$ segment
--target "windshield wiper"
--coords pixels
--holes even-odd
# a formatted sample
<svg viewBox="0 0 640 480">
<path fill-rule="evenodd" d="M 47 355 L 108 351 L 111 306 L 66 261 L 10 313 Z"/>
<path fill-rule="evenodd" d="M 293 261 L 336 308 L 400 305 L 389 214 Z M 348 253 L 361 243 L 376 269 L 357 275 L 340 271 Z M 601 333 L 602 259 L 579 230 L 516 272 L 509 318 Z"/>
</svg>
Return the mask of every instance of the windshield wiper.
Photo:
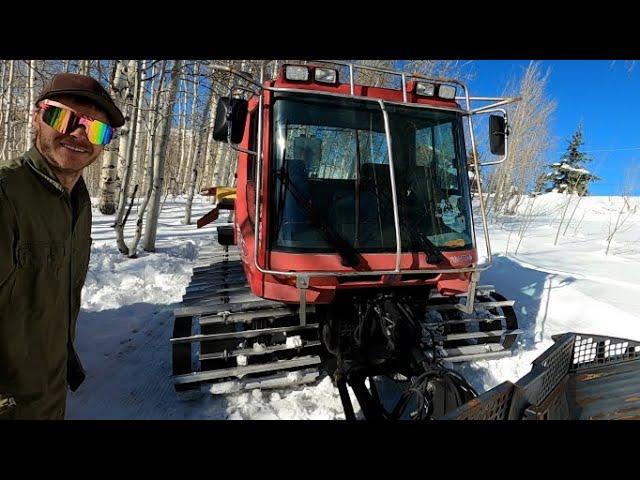
<svg viewBox="0 0 640 480">
<path fill-rule="evenodd" d="M 286 151 L 286 146 L 282 151 L 281 166 L 279 176 L 281 187 L 277 223 L 279 229 L 282 223 L 283 218 L 285 195 L 285 191 L 289 190 L 295 200 L 303 209 L 313 224 L 318 229 L 329 244 L 336 249 L 341 258 L 341 265 L 348 267 L 355 267 L 361 264 L 367 264 L 355 248 L 339 234 L 335 231 L 315 208 L 312 203 L 310 198 L 301 193 L 296 185 L 292 183 L 288 173 Z M 288 129 L 288 124 L 285 124 L 285 141 L 286 141 Z"/>
<path fill-rule="evenodd" d="M 410 226 L 404 216 L 399 215 L 399 220 L 403 228 L 408 232 L 410 240 L 412 244 L 411 247 L 412 251 L 414 247 L 419 248 L 426 254 L 428 264 L 438 264 L 446 259 L 442 253 L 430 239 L 420 230 Z M 391 200 L 385 192 L 382 193 L 383 199 L 381 199 L 376 190 L 372 192 L 378 201 L 383 200 L 386 201 L 387 205 L 392 204 Z"/>
<path fill-rule="evenodd" d="M 336 250 L 342 260 L 342 266 L 355 267 L 364 262 L 361 255 L 352 245 L 333 229 L 313 205 L 310 198 L 301 193 L 296 185 L 291 180 L 286 169 L 282 169 L 280 175 L 280 181 L 284 184 L 298 204 L 302 207 L 309 218 L 316 228 L 318 228 L 325 238 Z M 282 162 L 286 162 L 285 158 Z"/>
<path fill-rule="evenodd" d="M 417 233 L 417 239 L 421 242 L 422 246 L 427 257 L 427 262 L 431 264 L 436 264 L 441 262 L 445 259 L 442 253 L 428 237 L 422 232 L 418 230 L 409 230 L 412 239 L 416 238 L 411 233 Z M 407 228 L 406 223 L 404 228 Z"/>
</svg>

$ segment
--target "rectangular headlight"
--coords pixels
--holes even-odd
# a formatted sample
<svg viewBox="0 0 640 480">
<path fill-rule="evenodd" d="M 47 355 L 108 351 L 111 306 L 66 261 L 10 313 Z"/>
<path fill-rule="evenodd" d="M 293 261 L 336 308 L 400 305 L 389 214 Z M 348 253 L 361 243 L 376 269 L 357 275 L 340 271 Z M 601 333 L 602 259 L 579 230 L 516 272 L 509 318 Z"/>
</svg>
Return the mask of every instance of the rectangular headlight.
<svg viewBox="0 0 640 480">
<path fill-rule="evenodd" d="M 440 85 L 438 94 L 440 98 L 447 99 L 454 99 L 456 94 L 456 89 L 454 86 L 448 85 Z"/>
<path fill-rule="evenodd" d="M 316 67 L 315 70 L 315 79 L 317 82 L 333 84 L 337 83 L 337 71 L 333 69 L 324 68 Z"/>
<path fill-rule="evenodd" d="M 309 78 L 309 69 L 305 66 L 287 65 L 285 68 L 285 79 L 292 81 L 307 81 Z"/>
<path fill-rule="evenodd" d="M 420 96 L 433 96 L 435 92 L 435 85 L 430 83 L 421 82 L 417 82 L 416 85 L 416 94 Z"/>
</svg>

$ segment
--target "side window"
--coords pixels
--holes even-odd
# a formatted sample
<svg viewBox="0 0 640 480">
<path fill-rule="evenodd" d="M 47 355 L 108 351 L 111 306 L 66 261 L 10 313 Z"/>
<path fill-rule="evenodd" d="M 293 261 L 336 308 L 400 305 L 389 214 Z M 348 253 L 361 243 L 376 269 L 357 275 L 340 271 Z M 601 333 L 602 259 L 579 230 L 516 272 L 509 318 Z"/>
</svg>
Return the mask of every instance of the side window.
<svg viewBox="0 0 640 480">
<path fill-rule="evenodd" d="M 256 151 L 258 143 L 258 137 L 257 139 L 258 131 L 258 109 L 254 109 L 254 111 L 250 114 L 249 133 L 249 142 L 248 149 L 252 151 Z M 247 179 L 250 181 L 255 180 L 256 176 L 256 156 L 250 154 L 248 155 L 247 174 Z"/>
</svg>

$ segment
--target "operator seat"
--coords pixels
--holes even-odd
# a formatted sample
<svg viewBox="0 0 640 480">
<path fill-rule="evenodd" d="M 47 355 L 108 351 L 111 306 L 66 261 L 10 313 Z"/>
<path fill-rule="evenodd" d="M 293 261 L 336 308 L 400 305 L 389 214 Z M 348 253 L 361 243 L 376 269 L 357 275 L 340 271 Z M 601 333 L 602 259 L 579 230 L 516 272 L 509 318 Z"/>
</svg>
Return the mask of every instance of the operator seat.
<svg viewBox="0 0 640 480">
<path fill-rule="evenodd" d="M 310 189 L 306 163 L 302 160 L 294 160 L 286 160 L 289 186 L 286 190 L 283 204 L 282 221 L 278 237 L 278 244 L 285 246 L 306 246 L 305 242 L 310 240 L 309 235 L 313 236 L 313 231 L 310 219 L 306 211 L 301 204 L 297 201 L 292 192 L 293 189 L 303 198 L 308 198 L 310 194 Z M 280 181 L 277 184 L 276 196 L 280 197 Z"/>
</svg>

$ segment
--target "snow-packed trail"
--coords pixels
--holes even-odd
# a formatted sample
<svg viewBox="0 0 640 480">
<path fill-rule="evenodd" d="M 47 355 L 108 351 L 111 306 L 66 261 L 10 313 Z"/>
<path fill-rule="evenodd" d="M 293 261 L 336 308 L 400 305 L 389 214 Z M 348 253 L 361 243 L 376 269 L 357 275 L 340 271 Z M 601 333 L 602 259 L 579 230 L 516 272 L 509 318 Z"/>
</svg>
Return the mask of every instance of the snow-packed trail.
<svg viewBox="0 0 640 480">
<path fill-rule="evenodd" d="M 169 343 L 173 320 L 172 312 L 175 303 L 180 301 L 191 276 L 193 263 L 197 257 L 199 246 L 213 242 L 214 230 L 211 226 L 197 231 L 194 225 L 184 226 L 181 222 L 184 212 L 184 202 L 179 200 L 163 208 L 158 235 L 156 254 L 139 253 L 139 258 L 131 259 L 124 258 L 115 247 L 112 217 L 103 216 L 95 210 L 92 234 L 94 240 L 88 277 L 84 287 L 82 309 L 78 322 L 77 347 L 87 373 L 87 379 L 78 391 L 69 395 L 67 418 L 81 419 L 152 419 L 225 418 L 224 397 L 204 396 L 196 408 L 189 408 L 188 403 L 176 395 L 169 380 L 171 355 Z M 199 200 L 194 206 L 193 218 L 196 219 L 210 209 L 209 203 Z M 130 239 L 134 230 L 128 227 L 124 236 Z"/>
<path fill-rule="evenodd" d="M 201 230 L 181 224 L 184 208 L 184 199 L 168 199 L 161 215 L 156 254 L 141 253 L 137 259 L 124 259 L 116 249 L 112 226 L 113 219 L 94 210 L 93 247 L 78 326 L 77 347 L 89 377 L 77 392 L 69 394 L 67 418 L 76 419 L 330 419 L 344 418 L 338 393 L 326 376 L 316 384 L 284 390 L 254 391 L 215 397 L 206 393 L 191 399 L 178 396 L 171 385 L 171 358 L 169 340 L 173 324 L 172 311 L 188 285 L 194 263 L 201 247 L 215 241 L 215 228 L 209 226 Z M 534 218 L 515 254 L 521 218 L 507 218 L 490 226 L 493 266 L 482 275 L 481 284 L 494 284 L 500 293 L 515 300 L 520 326 L 525 333 L 520 336 L 512 357 L 456 366 L 479 391 L 486 390 L 506 380 L 515 381 L 530 370 L 532 361 L 553 343 L 551 335 L 570 331 L 607 335 L 640 340 L 640 212 L 631 216 L 625 229 L 615 238 L 609 255 L 605 255 L 607 227 L 621 199 L 591 196 L 582 200 L 566 235 L 561 235 L 557 247 L 553 244 L 564 196 L 550 194 L 537 198 Z M 193 220 L 208 212 L 209 204 L 199 197 L 194 204 Z M 391 402 L 398 391 L 386 382 L 380 382 L 382 396 Z M 479 234 L 479 250 L 484 248 Z"/>
<path fill-rule="evenodd" d="M 199 249 L 215 240 L 215 227 L 209 226 L 197 231 L 195 225 L 184 226 L 181 222 L 184 212 L 184 200 L 179 199 L 167 203 L 162 212 L 155 255 L 139 251 L 139 259 L 125 259 L 115 247 L 112 217 L 105 217 L 94 209 L 93 240 L 90 268 L 83 292 L 82 309 L 78 321 L 77 348 L 87 373 L 87 379 L 77 392 L 68 392 L 67 419 L 331 419 L 344 417 L 338 392 L 326 376 L 318 384 L 287 390 L 246 392 L 224 396 L 214 396 L 207 393 L 177 395 L 171 382 L 171 357 L 170 342 L 173 324 L 173 310 L 180 301 L 188 284 Z M 194 221 L 211 208 L 201 197 L 194 201 L 193 214 Z M 129 239 L 134 231 L 128 227 L 124 233 Z M 225 223 L 224 215 L 216 224 Z"/>
<path fill-rule="evenodd" d="M 167 377 L 170 372 L 170 354 L 169 341 L 173 317 L 171 309 L 164 306 L 143 303 L 101 312 L 93 312 L 83 315 L 84 327 L 78 331 L 79 355 L 83 358 L 88 375 L 86 382 L 77 393 L 71 394 L 68 417 L 79 419 L 155 419 L 224 418 L 224 397 L 209 396 L 201 398 L 197 408 L 188 408 L 188 403 L 177 397 Z M 107 325 L 117 317 L 126 318 L 127 330 L 114 334 Z M 96 355 L 96 351 L 103 353 Z"/>
</svg>

